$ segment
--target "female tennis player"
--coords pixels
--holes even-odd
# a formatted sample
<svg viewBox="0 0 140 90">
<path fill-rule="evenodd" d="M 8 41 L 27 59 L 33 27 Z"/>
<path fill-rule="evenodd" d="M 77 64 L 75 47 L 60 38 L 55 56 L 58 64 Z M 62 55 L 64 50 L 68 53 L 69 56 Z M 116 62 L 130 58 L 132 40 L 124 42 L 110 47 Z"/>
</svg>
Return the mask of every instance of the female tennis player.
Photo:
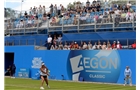
<svg viewBox="0 0 140 90">
<path fill-rule="evenodd" d="M 45 63 L 42 63 L 40 70 L 41 71 L 40 76 L 42 80 L 40 89 L 45 89 L 43 87 L 44 81 L 45 81 L 48 88 L 50 88 L 50 86 L 48 84 L 48 78 L 47 78 L 49 75 L 48 69 L 45 65 Z"/>
</svg>

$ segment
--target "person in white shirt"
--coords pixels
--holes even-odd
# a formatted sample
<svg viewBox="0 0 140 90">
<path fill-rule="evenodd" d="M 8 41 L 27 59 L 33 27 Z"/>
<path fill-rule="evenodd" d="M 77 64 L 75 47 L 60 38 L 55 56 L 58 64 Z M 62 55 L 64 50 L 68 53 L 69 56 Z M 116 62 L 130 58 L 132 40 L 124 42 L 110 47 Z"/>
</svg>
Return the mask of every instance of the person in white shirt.
<svg viewBox="0 0 140 90">
<path fill-rule="evenodd" d="M 29 17 L 28 23 L 28 27 L 31 27 L 32 26 L 32 22 L 30 18 Z"/>
<path fill-rule="evenodd" d="M 91 50 L 92 50 L 92 45 L 90 41 L 88 43 L 88 49 Z"/>
<path fill-rule="evenodd" d="M 97 43 L 95 42 L 92 48 L 92 50 L 96 50 L 97 48 Z"/>
<path fill-rule="evenodd" d="M 124 78 L 125 82 L 124 87 L 126 85 L 128 80 L 129 80 L 130 86 L 132 86 L 132 82 L 131 78 L 132 72 L 130 68 L 128 67 L 130 66 L 126 66 L 126 69 L 124 71 L 125 80 Z"/>
<path fill-rule="evenodd" d="M 86 50 L 87 49 L 87 45 L 85 41 L 83 47 L 83 50 Z"/>
<path fill-rule="evenodd" d="M 48 50 L 50 50 L 52 41 L 52 38 L 50 34 L 47 40 L 48 44 Z"/>
<path fill-rule="evenodd" d="M 61 13 L 61 11 L 62 5 L 60 4 L 61 5 L 57 7 L 57 12 L 59 16 Z"/>
</svg>

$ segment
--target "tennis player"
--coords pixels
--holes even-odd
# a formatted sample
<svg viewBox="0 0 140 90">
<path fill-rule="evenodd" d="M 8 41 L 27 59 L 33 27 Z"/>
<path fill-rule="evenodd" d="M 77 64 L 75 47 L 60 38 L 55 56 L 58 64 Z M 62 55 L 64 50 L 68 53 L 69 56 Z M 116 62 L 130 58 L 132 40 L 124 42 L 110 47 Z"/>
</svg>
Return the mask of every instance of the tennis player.
<svg viewBox="0 0 140 90">
<path fill-rule="evenodd" d="M 48 88 L 50 88 L 50 86 L 48 84 L 48 78 L 47 78 L 49 75 L 48 69 L 45 65 L 45 63 L 42 63 L 40 70 L 41 72 L 40 71 L 40 76 L 42 80 L 40 89 L 44 89 L 44 86 L 43 88 L 44 81 L 45 81 Z"/>
<path fill-rule="evenodd" d="M 132 85 L 131 74 L 132 74 L 131 70 L 128 65 L 127 67 L 126 65 L 126 68 L 124 72 L 125 77 L 124 81 L 125 79 L 125 82 L 124 87 L 126 85 L 128 80 L 129 80 L 129 83 L 131 87 Z"/>
</svg>

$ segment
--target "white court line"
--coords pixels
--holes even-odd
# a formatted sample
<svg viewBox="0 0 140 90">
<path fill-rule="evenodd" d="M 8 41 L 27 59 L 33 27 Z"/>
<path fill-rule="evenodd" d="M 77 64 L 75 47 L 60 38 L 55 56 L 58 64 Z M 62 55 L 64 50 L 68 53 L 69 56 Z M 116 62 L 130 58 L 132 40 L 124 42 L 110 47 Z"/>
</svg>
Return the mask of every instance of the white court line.
<svg viewBox="0 0 140 90">
<path fill-rule="evenodd" d="M 111 71 L 98 71 L 90 70 L 86 70 L 86 72 L 94 72 L 105 73 L 111 73 Z"/>
</svg>

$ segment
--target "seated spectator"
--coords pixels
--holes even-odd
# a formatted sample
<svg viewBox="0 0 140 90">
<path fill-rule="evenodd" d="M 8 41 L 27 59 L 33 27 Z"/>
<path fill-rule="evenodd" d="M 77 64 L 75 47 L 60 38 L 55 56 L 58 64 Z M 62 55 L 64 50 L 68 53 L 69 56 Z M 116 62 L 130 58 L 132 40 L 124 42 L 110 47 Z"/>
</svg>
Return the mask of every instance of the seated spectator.
<svg viewBox="0 0 140 90">
<path fill-rule="evenodd" d="M 74 50 L 75 48 L 74 47 L 74 43 L 72 42 L 70 46 L 70 50 Z"/>
<path fill-rule="evenodd" d="M 101 23 L 103 19 L 103 15 L 101 14 L 100 14 L 98 19 L 97 22 L 97 23 Z"/>
<path fill-rule="evenodd" d="M 130 46 L 134 49 L 136 49 L 136 42 L 135 42 Z"/>
<path fill-rule="evenodd" d="M 19 28 L 23 28 L 24 26 L 24 21 L 21 19 L 19 24 L 17 24 L 18 29 Z"/>
<path fill-rule="evenodd" d="M 58 40 L 58 42 L 61 42 L 62 41 L 62 37 L 63 36 L 59 35 Z"/>
<path fill-rule="evenodd" d="M 117 42 L 117 46 L 116 44 L 117 49 L 122 49 L 122 46 L 118 40 Z"/>
<path fill-rule="evenodd" d="M 97 50 L 97 43 L 95 42 L 92 48 L 92 50 Z"/>
<path fill-rule="evenodd" d="M 74 16 L 74 19 L 73 24 L 76 25 L 78 24 L 78 21 L 76 16 Z"/>
<path fill-rule="evenodd" d="M 112 50 L 112 48 L 110 44 L 109 44 L 106 49 L 107 50 Z"/>
<path fill-rule="evenodd" d="M 80 24 L 85 24 L 86 22 L 86 16 L 84 15 L 80 15 Z"/>
<path fill-rule="evenodd" d="M 58 15 L 55 16 L 56 21 L 56 25 L 58 25 L 60 20 L 58 17 Z"/>
<path fill-rule="evenodd" d="M 98 7 L 96 7 L 98 12 L 99 12 L 101 7 L 99 3 L 97 6 Z"/>
<path fill-rule="evenodd" d="M 94 0 L 92 3 L 92 5 L 96 4 L 96 0 Z"/>
<path fill-rule="evenodd" d="M 63 48 L 63 50 L 68 50 L 68 46 L 66 41 L 65 44 Z"/>
<path fill-rule="evenodd" d="M 127 13 L 123 12 L 121 14 L 121 20 L 122 22 L 126 21 L 126 14 Z"/>
<path fill-rule="evenodd" d="M 74 44 L 74 48 L 76 51 L 79 47 L 79 46 L 76 41 Z"/>
<path fill-rule="evenodd" d="M 131 16 L 131 14 L 129 10 L 126 15 L 126 21 L 130 20 Z"/>
<path fill-rule="evenodd" d="M 63 50 L 63 46 L 62 42 L 59 42 L 59 50 Z"/>
<path fill-rule="evenodd" d="M 70 14 L 66 15 L 65 14 L 65 18 L 67 21 L 70 17 Z"/>
<path fill-rule="evenodd" d="M 31 19 L 29 18 L 27 23 L 28 27 L 32 27 L 33 26 L 32 23 Z"/>
<path fill-rule="evenodd" d="M 100 49 L 98 50 L 102 49 L 102 46 L 100 41 L 98 41 L 97 49 Z"/>
<path fill-rule="evenodd" d="M 92 50 L 92 45 L 90 41 L 88 43 L 88 50 Z"/>
<path fill-rule="evenodd" d="M 34 27 L 38 27 L 39 26 L 39 22 L 37 16 L 34 21 Z"/>
<path fill-rule="evenodd" d="M 56 25 L 56 21 L 55 17 L 52 17 L 52 20 L 50 24 L 51 26 Z"/>
<path fill-rule="evenodd" d="M 97 23 L 98 19 L 98 15 L 96 13 L 94 16 L 94 21 L 96 21 Z"/>
<path fill-rule="evenodd" d="M 108 41 L 107 43 L 107 47 L 111 46 L 110 42 Z"/>
<path fill-rule="evenodd" d="M 115 50 L 117 49 L 116 42 L 115 40 L 112 45 L 112 49 Z"/>
<path fill-rule="evenodd" d="M 87 0 L 86 5 L 87 6 L 91 5 L 90 4 L 89 0 Z"/>
<path fill-rule="evenodd" d="M 103 50 L 107 49 L 106 48 L 106 42 L 103 42 L 102 49 Z"/>
<path fill-rule="evenodd" d="M 108 16 L 106 12 L 105 12 L 103 16 L 103 22 L 107 22 L 108 20 Z"/>
<path fill-rule="evenodd" d="M 99 0 L 97 0 L 97 4 L 100 4 L 101 6 L 101 1 Z"/>
<path fill-rule="evenodd" d="M 47 19 L 47 14 L 45 12 L 43 15 L 43 21 L 45 22 Z"/>
<path fill-rule="evenodd" d="M 8 20 L 7 29 L 11 29 L 12 27 L 12 22 L 11 24 L 10 20 Z"/>
<path fill-rule="evenodd" d="M 84 50 L 86 50 L 88 48 L 86 42 L 84 42 L 83 49 Z"/>
</svg>

